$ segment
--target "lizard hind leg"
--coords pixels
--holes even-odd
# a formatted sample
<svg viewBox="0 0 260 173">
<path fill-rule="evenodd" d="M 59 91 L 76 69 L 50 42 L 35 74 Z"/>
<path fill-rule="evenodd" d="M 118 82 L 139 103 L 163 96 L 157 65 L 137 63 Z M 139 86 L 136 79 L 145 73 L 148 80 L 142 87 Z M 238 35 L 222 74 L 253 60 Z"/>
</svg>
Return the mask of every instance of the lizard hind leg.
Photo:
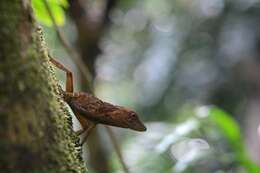
<svg viewBox="0 0 260 173">
<path fill-rule="evenodd" d="M 75 131 L 76 135 L 79 136 L 85 132 L 86 132 L 87 129 L 85 128 L 83 128 L 77 131 Z"/>
<path fill-rule="evenodd" d="M 83 116 L 76 112 L 74 112 L 82 127 L 82 129 L 76 132 L 77 135 L 81 135 L 81 134 L 85 133 L 85 134 L 81 142 L 80 143 L 81 146 L 85 143 L 91 131 L 96 125 L 96 123 L 91 121 L 87 119 Z"/>
<path fill-rule="evenodd" d="M 80 144 L 82 146 L 86 141 L 88 137 L 89 136 L 92 129 L 95 128 L 96 124 L 94 122 L 86 131 L 85 135 L 82 140 Z"/>
</svg>

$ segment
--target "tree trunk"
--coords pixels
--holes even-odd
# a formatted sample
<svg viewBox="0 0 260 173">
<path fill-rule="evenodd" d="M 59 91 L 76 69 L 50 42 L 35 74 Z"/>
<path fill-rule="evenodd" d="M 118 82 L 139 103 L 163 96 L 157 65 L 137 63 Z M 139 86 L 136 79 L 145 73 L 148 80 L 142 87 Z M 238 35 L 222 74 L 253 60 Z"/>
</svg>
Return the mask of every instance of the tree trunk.
<svg viewBox="0 0 260 173">
<path fill-rule="evenodd" d="M 46 173 L 54 173 L 86 172 L 81 156 L 81 149 L 77 145 L 79 141 L 72 130 L 72 124 L 71 117 L 64 102 L 59 95 L 59 87 L 53 74 L 53 69 L 48 60 L 44 39 L 40 29 L 35 27 L 35 23 L 31 14 L 30 1 L 26 0 L 10 0 L 6 1 L 0 0 L 0 104 L 0 172 L 11 173 L 29 172 Z"/>
</svg>

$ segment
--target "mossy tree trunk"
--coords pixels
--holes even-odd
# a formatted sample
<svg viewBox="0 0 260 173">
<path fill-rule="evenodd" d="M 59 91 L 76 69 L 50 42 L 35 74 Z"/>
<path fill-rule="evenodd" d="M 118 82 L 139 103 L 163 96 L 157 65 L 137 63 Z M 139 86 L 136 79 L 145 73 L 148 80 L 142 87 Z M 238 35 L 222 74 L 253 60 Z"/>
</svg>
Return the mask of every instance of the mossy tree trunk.
<svg viewBox="0 0 260 173">
<path fill-rule="evenodd" d="M 71 118 L 65 104 L 60 97 L 57 82 L 53 74 L 53 70 L 48 60 L 47 53 L 41 30 L 35 27 L 35 23 L 31 14 L 30 0 L 1 0 L 0 3 L 0 96 L 0 172 L 11 173 L 29 173 L 33 172 L 42 173 L 55 173 L 86 172 L 81 156 L 81 152 L 80 147 L 77 147 L 78 139 L 73 132 Z"/>
</svg>

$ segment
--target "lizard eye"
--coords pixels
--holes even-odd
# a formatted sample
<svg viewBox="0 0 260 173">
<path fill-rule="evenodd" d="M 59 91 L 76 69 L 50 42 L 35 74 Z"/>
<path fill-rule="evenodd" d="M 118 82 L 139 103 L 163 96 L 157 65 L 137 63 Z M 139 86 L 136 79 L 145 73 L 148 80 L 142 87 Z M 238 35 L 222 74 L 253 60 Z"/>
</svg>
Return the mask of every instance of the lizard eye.
<svg viewBox="0 0 260 173">
<path fill-rule="evenodd" d="M 131 122 L 135 120 L 136 118 L 136 114 L 133 112 L 131 112 L 128 116 L 127 120 Z"/>
<path fill-rule="evenodd" d="M 140 120 L 139 121 L 138 115 L 134 112 L 132 111 L 128 113 L 127 117 L 126 121 L 127 119 L 127 122 L 128 128 L 139 131 L 145 131 L 146 129 L 146 128 Z"/>
</svg>

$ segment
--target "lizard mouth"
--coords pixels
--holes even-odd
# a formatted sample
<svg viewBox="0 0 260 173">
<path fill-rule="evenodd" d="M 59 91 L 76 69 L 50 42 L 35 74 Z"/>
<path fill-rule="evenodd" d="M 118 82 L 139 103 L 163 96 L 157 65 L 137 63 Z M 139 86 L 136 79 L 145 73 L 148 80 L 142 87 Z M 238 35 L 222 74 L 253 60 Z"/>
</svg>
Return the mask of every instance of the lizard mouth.
<svg viewBox="0 0 260 173">
<path fill-rule="evenodd" d="M 137 129 L 137 131 L 143 132 L 147 130 L 147 129 L 143 124 L 143 126 Z"/>
<path fill-rule="evenodd" d="M 138 122 L 140 123 L 137 123 L 129 128 L 136 131 L 138 131 L 143 132 L 147 130 L 147 129 L 143 123 L 142 122 Z"/>
</svg>

